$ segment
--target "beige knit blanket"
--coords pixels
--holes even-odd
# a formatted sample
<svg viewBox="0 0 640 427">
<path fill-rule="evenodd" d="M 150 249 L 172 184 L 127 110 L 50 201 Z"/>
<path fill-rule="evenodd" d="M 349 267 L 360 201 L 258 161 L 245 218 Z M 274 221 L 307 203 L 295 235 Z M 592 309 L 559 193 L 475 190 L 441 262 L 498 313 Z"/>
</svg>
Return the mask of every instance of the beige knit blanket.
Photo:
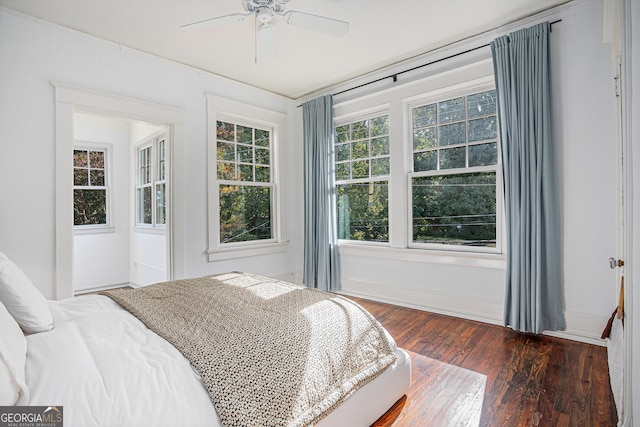
<svg viewBox="0 0 640 427">
<path fill-rule="evenodd" d="M 315 424 L 343 402 L 356 390 L 375 378 L 396 360 L 390 344 L 379 323 L 365 310 L 353 301 L 334 294 L 310 289 L 263 277 L 240 273 L 229 273 L 220 275 L 162 283 L 133 290 L 115 290 L 104 292 L 182 352 L 201 375 L 223 426 L 310 426 Z"/>
</svg>

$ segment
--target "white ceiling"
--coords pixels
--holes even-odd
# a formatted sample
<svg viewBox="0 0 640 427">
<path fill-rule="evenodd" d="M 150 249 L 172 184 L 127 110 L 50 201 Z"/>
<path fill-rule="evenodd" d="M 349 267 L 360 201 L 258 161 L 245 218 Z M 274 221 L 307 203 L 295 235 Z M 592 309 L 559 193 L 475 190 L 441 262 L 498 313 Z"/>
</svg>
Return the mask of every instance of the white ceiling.
<svg viewBox="0 0 640 427">
<path fill-rule="evenodd" d="M 181 31 L 180 25 L 218 16 L 244 12 L 240 0 L 0 0 L 0 6 L 27 14 L 142 51 L 182 63 L 295 99 L 316 91 L 462 39 L 483 32 L 568 1 L 564 0 L 312 0 L 291 0 L 285 8 L 350 22 L 350 30 L 345 36 L 336 37 L 289 25 L 276 16 L 272 22 L 277 27 L 278 57 L 255 61 L 255 24 L 253 19 L 195 32 Z"/>
</svg>

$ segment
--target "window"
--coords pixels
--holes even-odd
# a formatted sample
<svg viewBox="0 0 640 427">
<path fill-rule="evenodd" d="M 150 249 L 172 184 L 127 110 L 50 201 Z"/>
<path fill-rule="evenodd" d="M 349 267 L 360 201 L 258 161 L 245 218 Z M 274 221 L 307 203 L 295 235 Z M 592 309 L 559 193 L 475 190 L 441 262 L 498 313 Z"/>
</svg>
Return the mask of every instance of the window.
<svg viewBox="0 0 640 427">
<path fill-rule="evenodd" d="M 74 227 L 86 227 L 109 226 L 109 192 L 107 170 L 107 148 L 86 148 L 78 147 L 73 150 L 74 196 Z"/>
<path fill-rule="evenodd" d="M 334 130 L 335 173 L 337 201 L 338 239 L 389 242 L 389 206 L 388 183 L 390 172 L 389 115 L 378 116 L 352 122 L 337 126 Z"/>
<path fill-rule="evenodd" d="M 274 183 L 272 177 L 272 130 L 219 120 L 216 123 L 216 164 L 220 211 L 219 218 L 219 238 L 221 244 L 255 241 L 267 241 L 274 239 L 273 220 L 273 211 Z"/>
<path fill-rule="evenodd" d="M 207 103 L 208 191 L 208 261 L 216 261 L 273 254 L 286 251 L 288 244 L 286 240 L 286 221 L 280 208 L 280 198 L 283 188 L 279 180 L 279 149 L 283 143 L 283 131 L 287 115 L 283 112 L 266 109 L 233 100 L 206 94 Z"/>
<path fill-rule="evenodd" d="M 143 227 L 163 227 L 166 221 L 166 140 L 165 134 L 149 139 L 137 148 L 136 189 L 136 226 Z"/>
<path fill-rule="evenodd" d="M 412 219 L 411 224 L 411 245 L 447 245 L 459 248 L 496 248 L 497 234 L 500 226 L 497 194 L 498 188 L 498 153 L 496 99 L 495 89 L 433 102 L 411 106 L 412 163 L 413 168 L 410 174 Z"/>
</svg>

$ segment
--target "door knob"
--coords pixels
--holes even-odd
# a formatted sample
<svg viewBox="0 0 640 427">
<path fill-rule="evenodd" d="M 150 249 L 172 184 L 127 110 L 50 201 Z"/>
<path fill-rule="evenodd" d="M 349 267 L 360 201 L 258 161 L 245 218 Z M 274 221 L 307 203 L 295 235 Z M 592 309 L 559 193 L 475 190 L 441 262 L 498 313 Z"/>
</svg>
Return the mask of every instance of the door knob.
<svg viewBox="0 0 640 427">
<path fill-rule="evenodd" d="M 612 257 L 608 259 L 610 260 L 609 261 L 610 267 L 611 269 L 615 269 L 616 267 L 620 267 L 624 266 L 624 261 L 622 260 L 618 260 Z"/>
</svg>

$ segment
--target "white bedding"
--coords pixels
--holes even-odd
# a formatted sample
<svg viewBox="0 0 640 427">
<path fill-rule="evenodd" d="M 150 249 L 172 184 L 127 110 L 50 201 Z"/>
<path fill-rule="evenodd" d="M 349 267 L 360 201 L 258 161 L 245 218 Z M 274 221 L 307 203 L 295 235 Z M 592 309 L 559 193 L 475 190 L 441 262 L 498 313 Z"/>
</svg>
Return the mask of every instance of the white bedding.
<svg viewBox="0 0 640 427">
<path fill-rule="evenodd" d="M 63 406 L 65 427 L 114 426 L 219 426 L 220 422 L 209 397 L 197 373 L 179 351 L 110 299 L 99 295 L 90 295 L 67 300 L 50 302 L 55 328 L 48 332 L 29 335 L 26 368 L 26 378 L 30 394 L 30 405 Z M 399 360 L 380 376 L 354 394 L 339 408 L 322 421 L 318 426 L 369 426 L 405 393 L 410 384 L 410 359 L 402 349 L 395 349 Z"/>
</svg>

